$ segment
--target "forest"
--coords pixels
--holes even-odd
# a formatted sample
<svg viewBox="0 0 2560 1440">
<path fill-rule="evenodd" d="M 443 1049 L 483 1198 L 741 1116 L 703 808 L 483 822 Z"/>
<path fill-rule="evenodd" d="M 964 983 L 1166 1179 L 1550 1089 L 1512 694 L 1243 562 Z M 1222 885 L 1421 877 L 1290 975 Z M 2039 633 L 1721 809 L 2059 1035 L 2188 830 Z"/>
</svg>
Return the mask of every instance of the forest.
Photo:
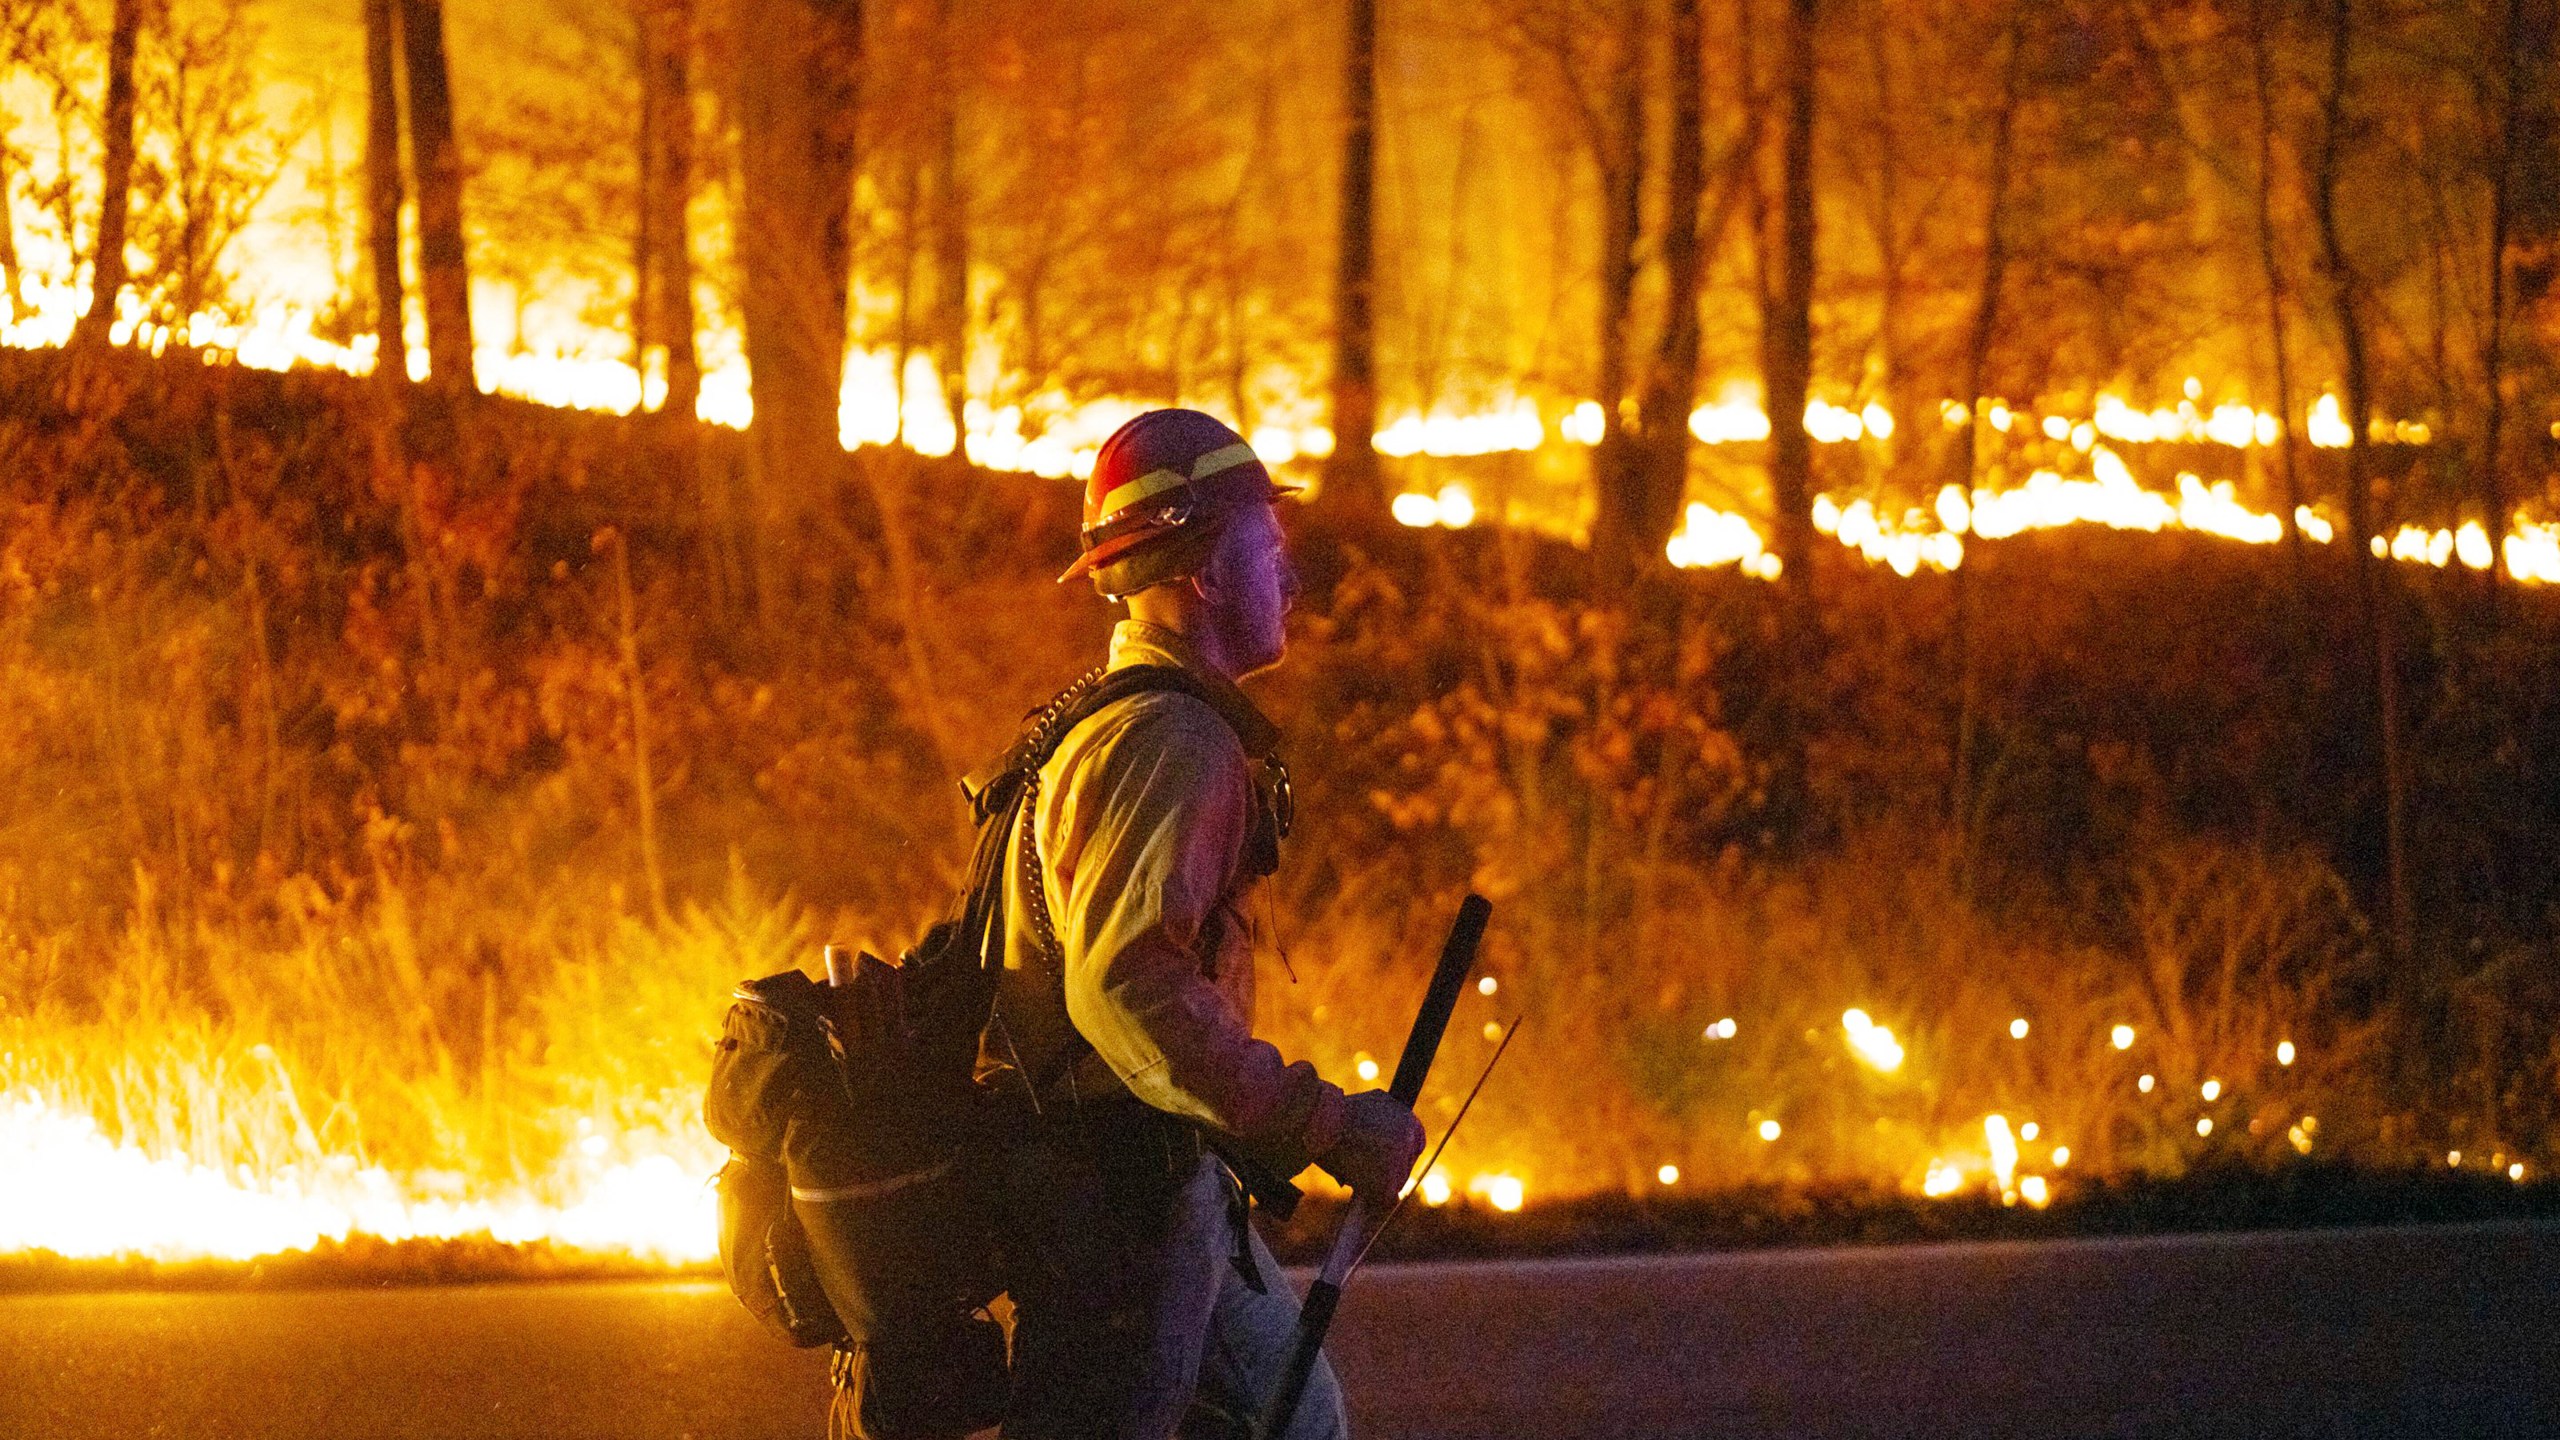
<svg viewBox="0 0 2560 1440">
<path fill-rule="evenodd" d="M 950 900 L 969 838 L 954 781 L 1099 652 L 1111 608 L 1058 586 L 1094 446 L 1137 409 L 1184 403 L 1228 419 L 1309 496 L 1289 516 L 1307 582 L 1289 663 L 1256 689 L 1290 734 L 1303 823 L 1258 915 L 1266 1035 L 1348 1085 L 1375 1078 L 1457 897 L 1481 890 L 1501 915 L 1445 1070 L 1467 1080 L 1515 1023 L 1522 1039 L 1422 1193 L 1431 1203 L 1772 1186 L 2045 1201 L 2111 1178 L 2317 1163 L 2538 1179 L 2560 1159 L 2560 372 L 2560 161 L 2549 1 L 1345 0 L 1325 6 L 988 0 L 0 0 L 0 1153 L 135 1157 L 244 1199 L 236 1236 L 23 1223 L 0 1249 L 254 1253 L 315 1234 L 466 1231 L 699 1256 L 685 1221 L 717 1156 L 694 1111 L 727 987 L 844 943 L 895 954 Z M 1464 1090 L 1445 1078 L 1423 1102 L 1436 1130 Z"/>
</svg>

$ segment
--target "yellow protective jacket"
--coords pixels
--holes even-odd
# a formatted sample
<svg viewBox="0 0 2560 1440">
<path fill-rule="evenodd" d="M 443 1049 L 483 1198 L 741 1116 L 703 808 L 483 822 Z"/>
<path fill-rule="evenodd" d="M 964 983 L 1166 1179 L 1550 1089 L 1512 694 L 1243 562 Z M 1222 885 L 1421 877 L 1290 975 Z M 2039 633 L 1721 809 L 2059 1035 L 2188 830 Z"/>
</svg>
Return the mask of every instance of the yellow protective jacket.
<svg viewBox="0 0 2560 1440">
<path fill-rule="evenodd" d="M 1256 812 L 1254 769 L 1276 733 L 1229 680 L 1205 666 L 1180 635 L 1134 619 L 1115 627 L 1109 666 L 1180 666 L 1256 733 L 1254 757 L 1220 710 L 1190 694 L 1150 690 L 1110 703 L 1073 729 L 1041 770 L 1036 803 L 1010 839 L 1007 858 L 1005 964 L 981 1069 L 1011 1070 L 1040 1083 L 1043 1109 L 1109 1100 L 1122 1092 L 1216 1132 L 1286 1177 L 1332 1146 L 1344 1122 L 1344 1092 L 1252 1034 L 1256 958 L 1241 898 L 1254 881 L 1244 855 Z M 1028 889 L 1038 874 L 1061 953 L 1047 953 Z M 1037 837 L 1037 865 L 1025 851 L 1026 829 Z"/>
</svg>

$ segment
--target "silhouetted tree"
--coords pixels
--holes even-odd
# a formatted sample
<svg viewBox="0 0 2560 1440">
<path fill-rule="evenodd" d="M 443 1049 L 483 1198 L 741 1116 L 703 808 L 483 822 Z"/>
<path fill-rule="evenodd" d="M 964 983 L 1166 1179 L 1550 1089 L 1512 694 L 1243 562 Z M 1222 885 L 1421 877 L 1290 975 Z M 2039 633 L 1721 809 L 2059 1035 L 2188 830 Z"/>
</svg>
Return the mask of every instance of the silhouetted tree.
<svg viewBox="0 0 2560 1440">
<path fill-rule="evenodd" d="M 399 0 L 407 86 L 409 157 L 417 202 L 421 291 L 424 301 L 431 384 L 449 394 L 468 395 L 476 391 L 468 265 L 464 237 L 461 155 L 456 138 L 441 0 Z"/>
<path fill-rule="evenodd" d="M 2026 43 L 2027 0 L 2011 0 L 2003 30 L 2000 86 L 1992 113 L 1983 226 L 1983 262 L 1963 359 L 1962 415 L 1947 480 L 1970 494 L 1974 487 L 1982 410 L 2010 252 L 2008 216 L 2011 195 L 2015 134 Z M 1953 814 L 1961 836 L 1967 833 L 1972 800 L 1977 697 L 1974 648 L 1974 601 L 1971 574 L 1959 567 L 1952 618 L 1958 677 L 1958 707 L 1951 787 Z"/>
<path fill-rule="evenodd" d="M 371 263 L 378 377 L 404 383 L 407 377 L 405 326 L 405 288 L 402 270 L 400 220 L 403 199 L 397 69 L 399 44 L 394 0 L 363 0 L 363 16 L 366 49 L 367 123 L 364 162 L 366 181 L 366 241 Z"/>
<path fill-rule="evenodd" d="M 1648 107 L 1644 84 L 1643 44 L 1647 16 L 1643 0 L 1616 0 L 1610 36 L 1604 110 L 1592 123 L 1591 145 L 1601 177 L 1601 228 L 1594 398 L 1601 410 L 1602 428 L 1592 459 L 1597 504 L 1592 540 L 1595 559 L 1610 571 L 1623 571 L 1635 555 L 1649 508 L 1642 494 L 1643 470 L 1631 419 L 1630 364 L 1634 343 L 1634 297 L 1639 271 Z"/>
<path fill-rule="evenodd" d="M 1810 389 L 1812 359 L 1811 311 L 1816 259 L 1816 225 L 1813 163 L 1816 102 L 1815 32 L 1819 0 L 1786 0 L 1779 44 L 1778 102 L 1781 108 L 1779 227 L 1774 259 L 1778 275 L 1762 317 L 1762 370 L 1770 430 L 1769 469 L 1775 543 L 1798 627 L 1811 624 L 1813 530 L 1810 517 L 1812 484 L 1810 439 L 1803 422 Z"/>
<path fill-rule="evenodd" d="M 92 260 L 91 303 L 74 330 L 74 343 L 93 346 L 108 340 L 115 317 L 116 302 L 128 279 L 126 249 L 136 147 L 136 102 L 135 63 L 142 18 L 142 0 L 115 0 L 107 61 L 107 84 L 102 126 L 103 154 L 100 217 Z"/>
<path fill-rule="evenodd" d="M 638 0 L 641 114 L 640 123 L 640 196 L 636 259 L 634 337 L 644 368 L 652 351 L 662 352 L 666 387 L 663 412 L 691 418 L 700 393 L 701 373 L 695 342 L 694 276 L 688 209 L 694 186 L 694 121 L 692 75 L 694 12 L 692 0 Z"/>
<path fill-rule="evenodd" d="M 1706 184 L 1703 27 L 1699 0 L 1670 0 L 1664 47 L 1669 69 L 1669 136 L 1661 249 L 1664 277 L 1664 317 L 1637 411 L 1639 455 L 1629 469 L 1625 529 L 1632 555 L 1660 564 L 1685 498 L 1691 436 L 1687 420 L 1695 399 L 1703 339 L 1700 300 L 1712 232 L 1701 233 L 1701 207 Z"/>
<path fill-rule="evenodd" d="M 961 106 L 955 48 L 959 43 L 952 0 L 940 0 L 936 10 L 933 50 L 938 144 L 935 162 L 935 282 L 937 353 L 945 401 L 956 433 L 954 455 L 965 455 L 967 380 L 970 308 L 968 207 L 961 148 Z"/>
<path fill-rule="evenodd" d="M 742 191 L 738 243 L 756 448 L 766 510 L 814 484 L 839 453 L 838 410 L 848 320 L 850 215 L 855 155 L 855 114 L 863 14 L 858 0 L 738 0 L 734 104 L 739 124 Z"/>
<path fill-rule="evenodd" d="M 2498 591 L 2501 566 L 2493 561 L 2508 531 L 2508 498 L 2501 471 L 2507 359 L 2508 245 L 2512 223 L 2515 170 L 2526 119 L 2528 27 L 2525 0 L 2504 0 L 2502 23 L 2496 28 L 2496 129 L 2490 155 L 2490 220 L 2487 250 L 2488 286 L 2487 315 L 2480 356 L 2486 410 L 2480 447 L 2483 505 L 2493 562 L 2486 570 L 2486 582 L 2494 599 Z"/>
<path fill-rule="evenodd" d="M 2249 0 L 2247 20 L 2251 51 L 2256 130 L 2254 203 L 2255 237 L 2264 284 L 2275 389 L 2274 405 L 2278 426 L 2278 458 L 2283 494 L 2285 532 L 2297 587 L 2302 586 L 2307 556 L 2298 516 L 2307 499 L 2301 476 L 2293 409 L 2293 389 L 2287 319 L 2287 280 L 2279 249 L 2275 210 L 2275 141 L 2279 128 L 2273 81 L 2276 18 L 2269 14 L 2270 0 Z"/>
<path fill-rule="evenodd" d="M 1376 143 L 1376 0 L 1346 0 L 1341 160 L 1331 388 L 1331 424 L 1335 444 L 1326 466 L 1324 492 L 1330 502 L 1355 511 L 1383 510 L 1384 488 L 1374 443 L 1378 411 L 1375 345 L 1374 178 Z"/>
<path fill-rule="evenodd" d="M 2339 204 L 2349 132 L 2349 99 L 2354 26 L 2354 0 L 2333 0 L 2328 9 L 2329 62 L 2322 98 L 2322 134 L 2313 199 L 2345 370 L 2347 440 L 2345 466 L 2348 558 L 2354 569 L 2383 787 L 2387 937 L 2394 961 L 2406 965 L 2413 948 L 2413 919 L 2406 850 L 2406 789 L 2400 689 L 2389 561 L 2377 561 L 2370 547 L 2380 528 L 2373 506 L 2370 428 L 2374 417 L 2361 275 L 2347 251 Z"/>
</svg>

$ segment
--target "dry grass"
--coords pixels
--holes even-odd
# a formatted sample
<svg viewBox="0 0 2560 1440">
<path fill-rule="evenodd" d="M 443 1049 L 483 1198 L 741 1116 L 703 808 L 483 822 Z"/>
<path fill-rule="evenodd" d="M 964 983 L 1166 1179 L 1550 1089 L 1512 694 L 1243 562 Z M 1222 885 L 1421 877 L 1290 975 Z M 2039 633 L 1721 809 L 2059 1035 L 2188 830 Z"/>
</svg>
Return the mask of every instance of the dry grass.
<svg viewBox="0 0 2560 1440">
<path fill-rule="evenodd" d="M 1064 492 L 878 455 L 784 496 L 756 489 L 726 441 L 490 403 L 438 446 L 374 413 L 355 385 L 166 365 L 113 372 L 114 402 L 68 403 L 58 358 L 9 356 L 0 373 L 0 762 L 0 1088 L 33 1086 L 152 1149 L 267 1173 L 361 1159 L 468 1192 L 539 1181 L 586 1128 L 700 1144 L 693 1112 L 728 983 L 813 958 L 827 938 L 892 951 L 944 901 L 963 839 L 949 778 L 999 745 L 1019 713 L 1098 654 L 1106 613 L 1050 585 L 1067 533 Z M 1835 589 L 1829 706 L 1806 745 L 1817 821 L 1772 838 L 1766 591 L 1721 577 L 1627 604 L 1593 604 L 1557 549 L 1518 539 L 1338 535 L 1316 527 L 1300 653 L 1267 694 L 1292 727 L 1305 819 L 1261 925 L 1296 972 L 1268 989 L 1266 1030 L 1347 1082 L 1359 1051 L 1389 1063 L 1440 927 L 1469 887 L 1501 905 L 1486 964 L 1501 989 L 1468 999 L 1434 1097 L 1452 1097 L 1492 1048 L 1479 1027 L 1526 1013 L 1531 1027 L 1451 1154 L 1453 1171 L 1521 1174 L 1541 1193 L 1645 1189 L 1668 1163 L 1691 1185 L 1918 1184 L 1933 1157 L 1980 1157 L 1986 1113 L 2042 1126 L 2029 1163 L 2068 1143 L 2074 1176 L 2282 1159 L 2299 1116 L 2316 1113 L 2321 1153 L 2399 1166 L 2464 1136 L 2544 1157 L 2560 1052 L 2547 1018 L 2485 1022 L 2473 968 L 2447 967 L 2455 1043 L 2407 1046 L 2426 1002 L 2384 982 L 2320 810 L 2283 772 L 2229 779 L 2251 737 L 2126 761 L 2132 722 L 2099 714 L 2071 737 L 2036 710 L 2076 654 L 2091 707 L 2127 685 L 2086 588 L 2177 611 L 2175 552 L 2111 579 L 2018 563 L 2010 595 L 2056 589 L 2057 648 L 2000 651 L 1984 681 L 1989 783 L 1964 827 L 1947 819 L 1947 687 L 1929 590 L 1850 575 Z M 1859 1064 L 1840 1029 L 1851 1005 L 1892 1029 L 1909 1058 L 1889 1076 Z M 2145 673 L 2189 699 L 2226 683 L 2210 654 Z M 2205 803 L 2238 784 L 2273 821 L 2236 824 Z M 2498 955 L 2548 958 L 2547 929 L 2501 929 Z"/>
</svg>

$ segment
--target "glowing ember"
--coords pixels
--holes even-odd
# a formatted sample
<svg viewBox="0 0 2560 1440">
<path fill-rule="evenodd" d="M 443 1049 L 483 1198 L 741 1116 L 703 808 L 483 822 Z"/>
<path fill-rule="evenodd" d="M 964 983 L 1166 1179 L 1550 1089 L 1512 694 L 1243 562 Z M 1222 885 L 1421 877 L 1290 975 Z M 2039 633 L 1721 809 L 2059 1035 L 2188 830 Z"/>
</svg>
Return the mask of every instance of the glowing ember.
<svg viewBox="0 0 2560 1440">
<path fill-rule="evenodd" d="M 1905 1058 L 1905 1051 L 1888 1028 L 1877 1024 L 1863 1010 L 1853 1008 L 1843 1013 L 1842 1022 L 1851 1049 L 1862 1061 L 1881 1073 L 1891 1073 L 1899 1069 Z"/>
<path fill-rule="evenodd" d="M 1415 528 L 1438 526 L 1460 530 L 1474 523 L 1478 514 L 1473 496 L 1464 485 L 1453 482 L 1443 486 L 1437 494 L 1406 493 L 1398 495 L 1391 504 L 1391 513 L 1398 523 Z"/>
<path fill-rule="evenodd" d="M 1995 1113 L 1985 1117 L 1983 1127 L 1993 1175 L 1999 1189 L 2005 1197 L 2014 1191 L 2016 1170 L 2019 1157 L 2018 1143 L 2005 1116 Z"/>
</svg>

